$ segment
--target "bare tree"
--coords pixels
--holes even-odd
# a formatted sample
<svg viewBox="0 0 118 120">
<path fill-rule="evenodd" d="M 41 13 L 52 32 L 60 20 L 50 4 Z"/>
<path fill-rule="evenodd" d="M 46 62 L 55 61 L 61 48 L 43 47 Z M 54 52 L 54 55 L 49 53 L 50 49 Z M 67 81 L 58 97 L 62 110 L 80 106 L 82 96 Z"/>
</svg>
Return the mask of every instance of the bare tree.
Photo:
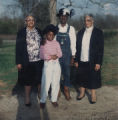
<svg viewBox="0 0 118 120">
<path fill-rule="evenodd" d="M 89 0 L 91 3 L 96 4 L 102 7 L 105 7 L 103 6 L 109 3 L 110 4 L 115 4 L 116 5 L 117 4 L 118 6 L 118 0 L 98 0 L 100 1 L 94 0 Z"/>
<path fill-rule="evenodd" d="M 17 3 L 13 6 L 17 6 L 17 7 L 21 8 L 23 15 L 24 16 L 28 15 L 26 14 L 31 14 L 33 12 L 33 8 L 34 9 L 39 5 L 41 0 L 13 0 Z"/>
<path fill-rule="evenodd" d="M 49 4 L 49 6 L 46 6 L 49 8 L 50 22 L 51 24 L 55 24 L 56 26 L 57 20 L 56 16 L 57 4 L 60 4 L 61 7 L 72 8 L 77 8 L 82 10 L 84 9 L 88 9 L 91 3 L 92 4 L 97 5 L 101 7 L 102 8 L 104 8 L 105 5 L 110 4 L 118 5 L 118 0 L 85 0 L 81 1 L 85 4 L 79 4 L 79 0 L 78 0 L 78 4 L 75 3 L 75 0 L 69 0 L 66 2 L 65 2 L 62 0 L 48 0 Z M 46 2 L 48 1 L 44 0 L 13 0 L 15 1 L 19 4 L 16 5 L 21 8 L 23 13 L 23 16 L 25 16 L 29 13 L 33 13 L 33 10 L 38 7 L 41 1 Z"/>
<path fill-rule="evenodd" d="M 41 1 L 44 2 L 49 2 L 49 5 L 46 7 L 49 8 L 46 12 L 50 11 L 49 12 L 50 23 L 56 25 L 57 21 L 56 23 L 57 19 L 56 21 L 56 8 L 57 0 L 13 0 L 15 1 L 19 4 L 14 5 L 21 8 L 23 15 L 24 16 L 25 16 L 30 13 L 35 13 L 33 11 L 38 8 L 36 7 L 39 7 L 39 3 L 40 5 Z"/>
<path fill-rule="evenodd" d="M 50 23 L 56 25 L 57 24 L 56 15 L 56 8 L 57 0 L 50 0 L 49 4 L 49 8 L 50 18 Z"/>
<path fill-rule="evenodd" d="M 89 8 L 90 3 L 95 4 L 93 5 L 97 5 L 103 8 L 104 8 L 104 5 L 109 4 L 111 4 L 118 5 L 118 0 L 85 0 L 81 1 L 85 4 L 81 5 L 83 4 L 79 4 L 79 0 L 78 0 L 78 4 L 75 3 L 75 0 L 68 0 L 68 2 L 66 3 L 62 1 L 58 0 L 58 3 L 62 6 L 68 8 L 70 7 L 83 9 L 84 8 Z"/>
</svg>

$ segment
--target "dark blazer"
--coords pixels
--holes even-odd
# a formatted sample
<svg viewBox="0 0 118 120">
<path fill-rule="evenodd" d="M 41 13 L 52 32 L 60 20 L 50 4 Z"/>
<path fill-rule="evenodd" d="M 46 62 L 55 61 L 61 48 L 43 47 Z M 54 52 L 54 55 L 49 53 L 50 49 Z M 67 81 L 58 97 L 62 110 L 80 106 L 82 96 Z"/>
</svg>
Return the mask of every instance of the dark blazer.
<svg viewBox="0 0 118 120">
<path fill-rule="evenodd" d="M 94 26 L 90 40 L 89 57 L 90 63 L 91 64 L 98 64 L 102 65 L 103 55 L 104 47 L 104 43 L 103 32 L 99 29 L 95 27 Z M 76 53 L 75 60 L 76 62 L 80 62 L 81 53 L 82 41 L 83 36 L 85 29 L 84 27 L 83 29 L 78 32 L 77 36 L 76 49 Z"/>
<path fill-rule="evenodd" d="M 24 29 L 19 30 L 17 34 L 16 43 L 16 64 L 18 64 L 27 65 L 29 61 L 29 60 L 27 49 L 26 36 L 26 28 L 22 28 Z M 42 31 L 41 33 L 40 29 L 36 28 L 37 31 L 40 36 L 42 37 Z"/>
<path fill-rule="evenodd" d="M 89 53 L 90 70 L 90 77 L 88 85 L 89 90 L 90 89 L 96 89 L 101 87 L 101 69 L 97 71 L 95 71 L 95 64 L 98 64 L 102 65 L 103 58 L 104 44 L 103 32 L 97 28 L 95 27 L 94 26 L 90 40 Z M 79 64 L 81 55 L 82 40 L 85 29 L 84 27 L 83 29 L 78 32 L 77 37 L 76 49 L 75 62 L 78 62 Z M 78 70 L 80 70 L 79 68 L 78 66 Z"/>
</svg>

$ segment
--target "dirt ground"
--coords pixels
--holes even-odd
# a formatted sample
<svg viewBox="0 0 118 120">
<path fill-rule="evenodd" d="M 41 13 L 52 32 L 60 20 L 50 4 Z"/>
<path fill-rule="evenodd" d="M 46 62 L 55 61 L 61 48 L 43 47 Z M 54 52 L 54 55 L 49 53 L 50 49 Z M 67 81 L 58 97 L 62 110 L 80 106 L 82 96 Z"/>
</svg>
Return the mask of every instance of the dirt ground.
<svg viewBox="0 0 118 120">
<path fill-rule="evenodd" d="M 71 92 L 72 100 L 68 102 L 68 100 L 67 102 L 62 94 L 58 102 L 59 103 L 59 107 L 58 108 L 54 108 L 51 103 L 48 97 L 45 110 L 40 109 L 39 102 L 36 92 L 32 92 L 31 97 L 32 106 L 29 108 L 25 107 L 24 104 L 24 94 L 22 93 L 16 94 L 12 93 L 11 95 L 1 95 L 0 98 L 0 120 L 118 120 L 118 87 L 111 87 L 105 86 L 97 90 L 97 103 L 95 104 L 91 104 L 89 103 L 89 99 L 90 95 L 88 93 L 81 101 L 77 101 L 76 98 L 77 94 L 76 91 L 72 90 Z"/>
</svg>

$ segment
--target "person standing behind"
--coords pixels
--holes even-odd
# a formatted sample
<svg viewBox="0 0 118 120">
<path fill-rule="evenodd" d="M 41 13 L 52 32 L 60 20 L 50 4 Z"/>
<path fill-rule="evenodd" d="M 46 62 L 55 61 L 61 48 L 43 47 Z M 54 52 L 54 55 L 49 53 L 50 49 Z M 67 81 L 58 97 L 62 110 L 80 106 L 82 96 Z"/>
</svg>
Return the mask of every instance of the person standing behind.
<svg viewBox="0 0 118 120">
<path fill-rule="evenodd" d="M 40 55 L 41 59 L 45 60 L 44 61 L 44 65 L 42 78 L 41 91 L 40 107 L 43 108 L 45 107 L 46 99 L 48 95 L 48 92 L 51 85 L 51 101 L 53 106 L 56 107 L 58 106 L 57 99 L 60 86 L 60 82 L 61 70 L 60 66 L 59 61 L 58 59 L 62 56 L 62 52 L 59 44 L 54 38 L 57 32 L 58 32 L 58 28 L 51 24 L 47 26 L 44 30 L 44 34 L 46 38 L 46 41 L 45 38 L 42 42 L 42 44 L 40 48 Z"/>
<path fill-rule="evenodd" d="M 60 58 L 60 62 L 62 73 L 64 80 L 64 91 L 65 97 L 68 101 L 69 100 L 71 99 L 69 90 L 70 84 L 71 86 L 70 79 L 70 64 L 73 63 L 74 59 L 73 59 L 75 55 L 76 49 L 76 35 L 74 27 L 71 26 L 67 24 L 68 18 L 70 16 L 71 16 L 70 12 L 67 8 L 64 8 L 60 9 L 58 14 L 57 15 L 58 19 L 59 17 L 60 24 L 58 25 L 59 31 L 56 37 L 58 42 L 59 42 L 61 47 L 63 56 Z"/>
<path fill-rule="evenodd" d="M 31 105 L 30 98 L 30 94 L 32 85 L 37 85 L 38 87 L 38 94 L 40 94 L 40 88 L 42 72 L 43 62 L 40 58 L 39 54 L 40 42 L 42 38 L 41 35 L 41 31 L 37 28 L 35 26 L 35 21 L 33 16 L 29 15 L 30 16 L 27 16 L 25 20 L 26 26 L 26 27 L 18 31 L 16 41 L 16 63 L 18 71 L 18 82 L 21 84 L 25 86 L 25 105 L 28 107 L 32 106 Z"/>
<path fill-rule="evenodd" d="M 78 33 L 77 38 L 76 48 L 75 65 L 78 69 L 78 77 L 77 82 L 78 80 L 78 84 L 80 87 L 80 94 L 81 95 L 77 96 L 77 100 L 81 100 L 85 95 L 85 88 L 87 88 L 91 90 L 91 98 L 90 103 L 92 104 L 96 103 L 97 100 L 96 95 L 96 89 L 101 87 L 101 68 L 103 59 L 104 43 L 103 32 L 99 29 L 94 26 L 94 19 L 92 14 L 88 14 L 87 16 L 86 14 L 84 21 L 85 19 L 85 28 L 81 29 Z"/>
</svg>

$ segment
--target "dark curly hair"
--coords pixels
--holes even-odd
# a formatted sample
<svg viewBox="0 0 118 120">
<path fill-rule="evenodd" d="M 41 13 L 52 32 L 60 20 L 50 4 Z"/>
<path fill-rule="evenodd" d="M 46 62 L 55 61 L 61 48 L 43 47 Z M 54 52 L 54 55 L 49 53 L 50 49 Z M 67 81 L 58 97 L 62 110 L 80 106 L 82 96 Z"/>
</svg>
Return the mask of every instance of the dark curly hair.
<svg viewBox="0 0 118 120">
<path fill-rule="evenodd" d="M 58 27 L 53 25 L 54 24 L 49 24 L 51 25 L 46 26 L 44 30 L 43 31 L 43 35 L 47 34 L 49 32 L 53 32 L 55 36 L 58 32 Z"/>
<path fill-rule="evenodd" d="M 59 29 L 57 28 L 59 27 L 52 25 L 54 24 L 49 24 L 51 25 L 46 26 L 44 30 L 43 31 L 43 39 L 41 41 L 41 45 L 44 45 L 46 42 L 46 34 L 49 32 L 53 32 L 55 36 L 57 34 Z"/>
</svg>

